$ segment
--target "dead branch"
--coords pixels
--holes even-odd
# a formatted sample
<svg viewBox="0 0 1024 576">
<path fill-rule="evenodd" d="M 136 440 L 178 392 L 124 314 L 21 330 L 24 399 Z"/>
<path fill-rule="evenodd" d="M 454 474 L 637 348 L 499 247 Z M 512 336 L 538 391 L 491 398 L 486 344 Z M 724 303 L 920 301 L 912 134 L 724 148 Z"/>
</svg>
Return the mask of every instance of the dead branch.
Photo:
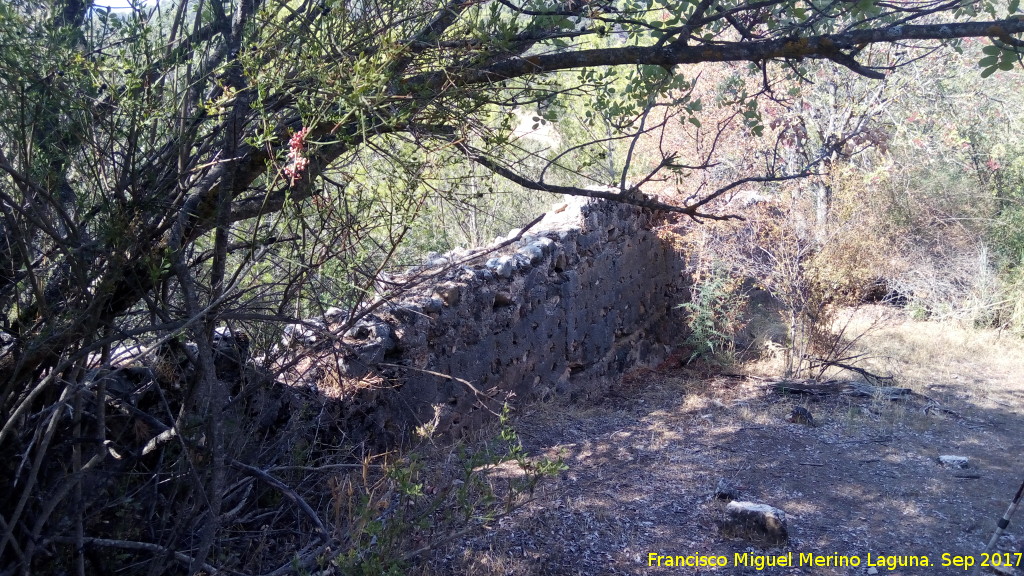
<svg viewBox="0 0 1024 576">
<path fill-rule="evenodd" d="M 869 381 L 879 382 L 888 381 L 893 381 L 893 376 L 881 376 L 859 367 L 836 360 L 831 360 L 823 358 L 810 358 L 813 366 L 832 366 L 844 369 L 859 374 Z"/>
<path fill-rule="evenodd" d="M 304 499 L 284 483 L 258 468 L 243 463 L 233 459 L 228 463 L 232 467 L 256 477 L 277 489 L 285 496 L 294 502 L 312 522 L 316 528 L 321 542 L 327 542 L 330 538 L 327 529 L 317 514 Z"/>
</svg>

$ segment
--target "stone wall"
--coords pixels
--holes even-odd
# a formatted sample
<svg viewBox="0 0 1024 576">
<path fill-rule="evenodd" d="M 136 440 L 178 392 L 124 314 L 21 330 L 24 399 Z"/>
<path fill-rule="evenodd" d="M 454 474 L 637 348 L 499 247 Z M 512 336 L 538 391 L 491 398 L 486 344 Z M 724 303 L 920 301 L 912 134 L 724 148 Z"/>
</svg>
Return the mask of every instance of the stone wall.
<svg viewBox="0 0 1024 576">
<path fill-rule="evenodd" d="M 383 305 L 359 322 L 331 351 L 342 377 L 332 380 L 345 388 L 340 415 L 347 433 L 355 440 L 391 441 L 415 430 L 457 435 L 480 424 L 509 397 L 518 401 L 559 396 L 571 399 L 602 394 L 626 370 L 663 360 L 669 346 L 679 342 L 681 324 L 676 306 L 687 298 L 682 256 L 652 230 L 656 218 L 650 211 L 604 201 L 575 200 L 552 211 L 518 241 L 498 250 L 459 251 L 429 260 L 416 274 L 434 275 L 431 280 L 403 297 L 402 301 Z M 374 384 L 353 386 L 357 380 Z"/>
</svg>

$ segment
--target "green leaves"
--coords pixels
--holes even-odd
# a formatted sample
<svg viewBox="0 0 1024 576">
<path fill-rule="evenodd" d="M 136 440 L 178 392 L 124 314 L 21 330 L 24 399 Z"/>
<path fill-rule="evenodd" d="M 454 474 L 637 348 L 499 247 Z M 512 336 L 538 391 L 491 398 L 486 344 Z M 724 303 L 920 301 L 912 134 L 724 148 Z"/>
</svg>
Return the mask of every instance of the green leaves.
<svg viewBox="0 0 1024 576">
<path fill-rule="evenodd" d="M 998 45 L 991 45 L 983 47 L 982 51 L 985 56 L 979 60 L 978 65 L 982 68 L 981 77 L 986 78 L 994 74 L 997 70 L 1008 71 L 1012 70 L 1020 60 L 1021 56 L 1017 51 L 1010 47 L 1006 47 Z"/>
<path fill-rule="evenodd" d="M 755 136 L 759 137 L 763 134 L 764 128 L 761 118 L 760 112 L 758 108 L 758 101 L 754 99 L 750 99 L 745 104 L 742 113 L 745 124 Z"/>
<path fill-rule="evenodd" d="M 878 5 L 875 0 L 858 0 L 850 11 L 853 15 L 861 17 L 868 17 L 875 16 L 881 13 L 881 9 Z"/>
<path fill-rule="evenodd" d="M 687 364 L 702 356 L 713 362 L 728 363 L 735 333 L 740 327 L 742 313 L 746 306 L 746 298 L 740 291 L 736 280 L 730 277 L 726 269 L 715 267 L 704 277 L 695 282 L 692 291 L 691 300 L 678 306 L 687 312 L 686 326 L 691 331 L 685 343 L 692 351 Z"/>
</svg>

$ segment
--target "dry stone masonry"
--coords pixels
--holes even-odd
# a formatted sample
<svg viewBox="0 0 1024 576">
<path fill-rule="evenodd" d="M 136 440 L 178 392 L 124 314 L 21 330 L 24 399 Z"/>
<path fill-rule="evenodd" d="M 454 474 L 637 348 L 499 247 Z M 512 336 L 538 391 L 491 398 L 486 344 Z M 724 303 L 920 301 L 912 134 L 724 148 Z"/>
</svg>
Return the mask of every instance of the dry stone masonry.
<svg viewBox="0 0 1024 576">
<path fill-rule="evenodd" d="M 361 320 L 331 352 L 340 372 L 334 382 L 375 382 L 343 395 L 343 425 L 355 439 L 393 440 L 413 431 L 458 434 L 480 424 L 507 399 L 577 398 L 604 393 L 615 377 L 632 368 L 661 361 L 668 347 L 679 340 L 680 323 L 676 306 L 686 298 L 682 256 L 654 231 L 656 214 L 635 207 L 603 201 L 574 200 L 555 209 L 516 242 L 498 250 L 459 251 L 431 259 L 414 274 L 437 274 L 435 279 Z M 516 229 L 506 239 L 520 235 Z"/>
</svg>

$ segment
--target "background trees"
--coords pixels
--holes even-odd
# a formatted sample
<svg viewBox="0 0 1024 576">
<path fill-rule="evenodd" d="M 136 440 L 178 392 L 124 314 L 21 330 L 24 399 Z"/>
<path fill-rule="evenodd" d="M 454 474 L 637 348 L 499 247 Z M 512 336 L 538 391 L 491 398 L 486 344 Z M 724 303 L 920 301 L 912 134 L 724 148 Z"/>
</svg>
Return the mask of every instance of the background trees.
<svg viewBox="0 0 1024 576">
<path fill-rule="evenodd" d="M 962 72 L 966 64 L 986 57 L 978 41 L 967 42 L 922 56 L 913 68 L 879 83 L 852 76 L 833 64 L 807 64 L 803 71 L 813 82 L 779 83 L 775 92 L 786 96 L 765 103 L 762 113 L 765 127 L 761 138 L 751 138 L 742 123 L 732 122 L 730 133 L 714 141 L 737 150 L 724 156 L 737 162 L 705 173 L 719 187 L 752 163 L 791 165 L 822 158 L 809 178 L 741 189 L 720 199 L 718 210 L 745 215 L 747 222 L 705 226 L 692 236 L 701 258 L 695 265 L 699 275 L 709 267 L 731 269 L 735 275 L 751 277 L 778 297 L 788 310 L 788 339 L 784 342 L 793 373 L 810 369 L 814 357 L 826 354 L 834 344 L 832 320 L 836 306 L 877 299 L 906 305 L 914 317 L 960 321 L 980 327 L 998 327 L 1019 333 L 1019 253 L 1012 247 L 1018 226 L 1010 223 L 1019 205 L 1006 197 L 1020 189 L 1020 180 L 998 160 L 1016 144 L 1003 130 L 1019 122 L 1021 76 L 1009 74 L 992 83 Z M 869 48 L 862 57 L 885 62 L 903 47 Z"/>
<path fill-rule="evenodd" d="M 223 417 L 238 392 L 223 385 L 233 367 L 219 327 L 242 329 L 265 351 L 284 325 L 341 305 L 355 321 L 366 302 L 399 288 L 379 282 L 383 271 L 414 259 L 418 249 L 441 249 L 423 216 L 456 212 L 494 217 L 483 208 L 504 206 L 509 221 L 545 192 L 604 197 L 709 219 L 722 216 L 713 203 L 750 185 L 785 184 L 816 172 L 812 229 L 827 232 L 836 211 L 836 172 L 821 172 L 856 156 L 848 148 L 869 145 L 887 107 L 879 88 L 843 79 L 807 86 L 821 68 L 800 66 L 825 61 L 872 80 L 912 62 L 934 43 L 974 37 L 993 38 L 978 56 L 986 74 L 1018 62 L 1022 21 L 1016 6 L 967 1 L 913 3 L 770 0 L 755 2 L 672 1 L 616 2 L 486 1 L 180 0 L 113 13 L 78 0 L 31 3 L 18 0 L 0 5 L 0 231 L 0 330 L 0 447 L 5 461 L 0 556 L 17 559 L 25 573 L 37 562 L 73 562 L 84 573 L 83 538 L 115 532 L 104 515 L 153 521 L 119 546 L 136 554 L 164 553 L 193 572 L 207 565 L 236 568 L 243 560 L 216 545 L 231 523 L 247 461 L 265 463 L 280 457 L 259 442 L 234 433 L 247 416 Z M 1015 147 L 980 131 L 965 136 L 980 190 L 995 190 L 996 224 L 979 232 L 1003 239 L 1007 270 L 1016 270 L 1020 157 Z M 117 380 L 98 378 L 97 366 L 114 367 L 123 346 L 141 347 L 162 374 L 146 408 L 118 401 Z M 525 110 L 537 123 L 557 122 L 562 139 L 557 147 L 518 136 L 516 110 Z M 726 143 L 767 136 L 777 140 L 740 162 L 723 156 Z M 638 193 L 670 177 L 680 194 L 660 201 Z M 505 228 L 505 220 L 493 220 L 481 229 L 479 219 L 464 232 L 469 241 Z M 695 148 L 676 147 L 668 126 L 686 126 Z M 144 510 L 137 498 L 117 499 L 124 490 L 155 495 Z M 906 120 L 923 138 L 941 139 L 941 132 Z M 836 101 L 853 98 L 838 108 L 820 104 L 830 89 Z M 877 43 L 899 46 L 882 56 L 867 50 Z M 534 196 L 519 201 L 508 194 L 525 188 Z"/>
</svg>

